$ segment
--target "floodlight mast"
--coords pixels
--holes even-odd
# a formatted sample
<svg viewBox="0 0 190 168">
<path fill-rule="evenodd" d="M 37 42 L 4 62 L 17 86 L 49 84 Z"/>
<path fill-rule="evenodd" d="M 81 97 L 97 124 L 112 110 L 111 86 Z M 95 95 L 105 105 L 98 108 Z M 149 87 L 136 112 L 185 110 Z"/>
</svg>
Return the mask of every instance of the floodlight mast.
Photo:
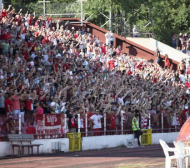
<svg viewBox="0 0 190 168">
<path fill-rule="evenodd" d="M 46 13 L 46 3 L 50 2 L 51 1 L 42 0 L 44 1 L 39 1 L 37 2 L 43 3 L 43 14 L 45 17 Z"/>
<path fill-rule="evenodd" d="M 0 10 L 2 10 L 2 0 L 0 0 Z"/>
<path fill-rule="evenodd" d="M 81 26 L 83 26 L 83 1 L 88 1 L 86 0 L 77 0 L 81 2 Z"/>
</svg>

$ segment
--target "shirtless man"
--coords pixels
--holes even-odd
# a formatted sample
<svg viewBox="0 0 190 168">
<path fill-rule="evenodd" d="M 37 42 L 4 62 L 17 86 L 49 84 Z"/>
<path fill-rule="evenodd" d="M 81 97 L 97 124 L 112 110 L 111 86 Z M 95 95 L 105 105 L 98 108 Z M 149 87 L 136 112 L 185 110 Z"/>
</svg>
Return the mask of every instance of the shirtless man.
<svg viewBox="0 0 190 168">
<path fill-rule="evenodd" d="M 180 74 L 184 74 L 185 72 L 185 61 L 183 59 L 179 65 L 178 69 L 180 73 Z"/>
</svg>

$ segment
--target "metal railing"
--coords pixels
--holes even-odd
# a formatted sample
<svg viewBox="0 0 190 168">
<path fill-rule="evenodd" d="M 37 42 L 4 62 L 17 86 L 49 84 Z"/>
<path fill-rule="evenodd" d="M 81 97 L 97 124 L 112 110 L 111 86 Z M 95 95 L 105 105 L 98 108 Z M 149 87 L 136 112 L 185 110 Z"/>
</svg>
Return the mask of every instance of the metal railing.
<svg viewBox="0 0 190 168">
<path fill-rule="evenodd" d="M 26 134 L 26 130 L 28 126 L 28 122 L 32 121 L 33 119 L 33 115 L 29 115 L 27 114 L 23 116 L 20 115 L 18 120 L 15 120 L 7 117 L 7 115 L 0 115 L 0 139 L 3 140 L 7 140 L 6 135 L 11 133 L 22 134 Z M 165 117 L 162 112 L 157 119 L 159 119 L 158 123 L 159 127 L 155 127 L 153 123 L 151 121 L 152 116 L 149 116 L 149 121 L 146 129 L 152 129 L 152 132 L 155 133 L 175 132 L 179 132 L 181 127 L 183 123 L 180 125 L 176 125 L 172 126 L 168 121 L 168 117 Z M 115 129 L 108 129 L 106 121 L 107 120 L 106 113 L 104 113 L 102 121 L 102 127 L 99 132 L 99 135 L 118 135 L 129 134 L 133 134 L 133 130 L 125 128 L 124 124 L 123 115 L 119 116 L 119 123 L 120 124 L 116 125 Z M 92 125 L 90 125 L 88 118 L 88 114 L 85 115 L 85 118 L 83 118 L 85 125 L 84 123 L 84 128 L 81 128 L 80 123 L 80 114 L 78 114 L 78 130 L 76 127 L 76 132 L 81 132 L 82 137 L 94 136 L 96 135 L 94 131 L 93 130 Z M 45 133 L 39 134 L 35 134 L 35 139 L 49 139 L 64 138 L 68 136 L 64 133 L 48 134 L 44 132 Z M 15 124 L 12 127 L 13 130 L 9 131 L 6 132 L 6 124 L 10 122 L 12 120 L 13 120 L 12 124 Z M 67 118 L 65 113 L 65 122 L 67 122 Z M 24 116 L 24 121 L 22 121 L 23 119 Z"/>
<path fill-rule="evenodd" d="M 140 33 L 136 34 L 136 37 L 134 37 L 134 36 L 133 32 L 127 33 L 126 32 L 124 33 L 125 32 L 121 33 L 121 36 L 125 37 L 129 37 L 139 38 L 137 37 L 144 38 L 154 38 L 154 36 L 152 33 L 148 33 L 138 32 Z"/>
</svg>

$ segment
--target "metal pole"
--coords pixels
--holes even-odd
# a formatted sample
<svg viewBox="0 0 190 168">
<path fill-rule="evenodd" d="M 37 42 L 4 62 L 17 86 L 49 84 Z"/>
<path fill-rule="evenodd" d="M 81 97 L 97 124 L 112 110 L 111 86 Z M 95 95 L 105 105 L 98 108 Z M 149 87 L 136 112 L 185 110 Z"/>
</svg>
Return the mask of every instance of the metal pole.
<svg viewBox="0 0 190 168">
<path fill-rule="evenodd" d="M 151 129 L 151 114 L 149 112 L 149 129 Z"/>
<path fill-rule="evenodd" d="M 125 10 L 123 10 L 122 13 L 122 26 L 123 24 L 122 32 L 126 33 L 124 32 L 126 32 L 125 21 Z"/>
<path fill-rule="evenodd" d="M 175 126 L 175 132 L 177 132 L 177 122 L 176 124 L 177 120 L 177 116 L 175 112 L 174 115 L 176 119 Z"/>
<path fill-rule="evenodd" d="M 45 130 L 45 114 L 43 114 L 43 132 L 43 136 L 42 136 L 40 136 L 40 139 L 43 139 L 43 137 L 44 136 L 44 138 L 46 138 L 48 137 L 44 134 L 46 133 Z M 51 138 L 51 135 L 49 135 L 49 138 Z"/>
<path fill-rule="evenodd" d="M 44 13 L 43 11 L 45 17 L 45 0 L 43 0 L 43 7 Z"/>
<path fill-rule="evenodd" d="M 2 0 L 0 0 L 0 10 L 2 10 Z"/>
<path fill-rule="evenodd" d="M 106 113 L 104 113 L 104 135 L 106 135 Z"/>
<path fill-rule="evenodd" d="M 83 0 L 81 0 L 81 26 L 83 26 Z"/>
<path fill-rule="evenodd" d="M 161 114 L 161 129 L 163 133 L 163 111 Z"/>
<path fill-rule="evenodd" d="M 121 134 L 123 134 L 123 113 L 121 113 Z"/>
<path fill-rule="evenodd" d="M 109 28 L 111 32 L 112 30 L 112 7 L 110 6 L 109 19 Z"/>
<path fill-rule="evenodd" d="M 80 114 L 78 114 L 78 133 L 80 133 Z"/>
<path fill-rule="evenodd" d="M 19 134 L 21 134 L 21 114 L 19 114 Z"/>
<path fill-rule="evenodd" d="M 88 125 L 87 114 L 85 114 L 85 128 L 86 138 L 88 135 Z"/>
<path fill-rule="evenodd" d="M 67 128 L 67 116 L 68 115 L 64 114 L 64 118 L 65 128 Z M 66 133 L 64 133 L 64 138 L 66 138 Z"/>
</svg>

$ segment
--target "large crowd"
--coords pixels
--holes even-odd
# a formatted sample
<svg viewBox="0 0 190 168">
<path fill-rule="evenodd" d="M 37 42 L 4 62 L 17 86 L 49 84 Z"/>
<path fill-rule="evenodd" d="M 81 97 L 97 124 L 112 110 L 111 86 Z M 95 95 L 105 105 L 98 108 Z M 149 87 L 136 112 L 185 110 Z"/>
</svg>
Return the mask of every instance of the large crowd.
<svg viewBox="0 0 190 168">
<path fill-rule="evenodd" d="M 33 15 L 28 13 L 22 15 L 22 9 L 18 13 L 10 6 L 6 9 L 2 8 L 0 20 L 0 36 L 2 51 L 0 58 L 0 114 L 13 115 L 14 120 L 18 119 L 18 114 L 32 116 L 28 122 L 30 127 L 33 126 L 36 114 L 48 114 L 52 113 L 63 114 L 67 114 L 68 121 L 62 120 L 63 132 L 75 132 L 77 123 L 77 114 L 81 114 L 81 129 L 83 132 L 85 127 L 84 116 L 88 112 L 88 118 L 93 130 L 99 131 L 102 126 L 101 122 L 104 113 L 107 113 L 107 130 L 115 130 L 120 124 L 120 115 L 123 114 L 124 129 L 131 129 L 131 122 L 135 113 L 139 113 L 143 129 L 149 124 L 146 120 L 150 113 L 152 118 L 151 126 L 155 128 L 160 128 L 160 114 L 163 113 L 169 125 L 181 125 L 188 118 L 190 103 L 188 85 L 185 80 L 184 72 L 180 70 L 175 72 L 171 71 L 167 67 L 164 69 L 158 64 L 135 58 L 123 52 L 121 46 L 113 47 L 114 36 L 112 32 L 107 32 L 105 36 L 106 44 L 100 42 L 99 38 L 89 32 L 90 30 L 84 28 L 80 29 L 73 27 L 69 30 L 67 25 L 59 24 L 59 19 L 53 24 L 52 17 L 35 17 L 35 12 Z M 1 133 L 7 133 L 11 132 L 11 123 L 4 127 Z M 180 67 L 184 69 L 182 62 Z"/>
</svg>

